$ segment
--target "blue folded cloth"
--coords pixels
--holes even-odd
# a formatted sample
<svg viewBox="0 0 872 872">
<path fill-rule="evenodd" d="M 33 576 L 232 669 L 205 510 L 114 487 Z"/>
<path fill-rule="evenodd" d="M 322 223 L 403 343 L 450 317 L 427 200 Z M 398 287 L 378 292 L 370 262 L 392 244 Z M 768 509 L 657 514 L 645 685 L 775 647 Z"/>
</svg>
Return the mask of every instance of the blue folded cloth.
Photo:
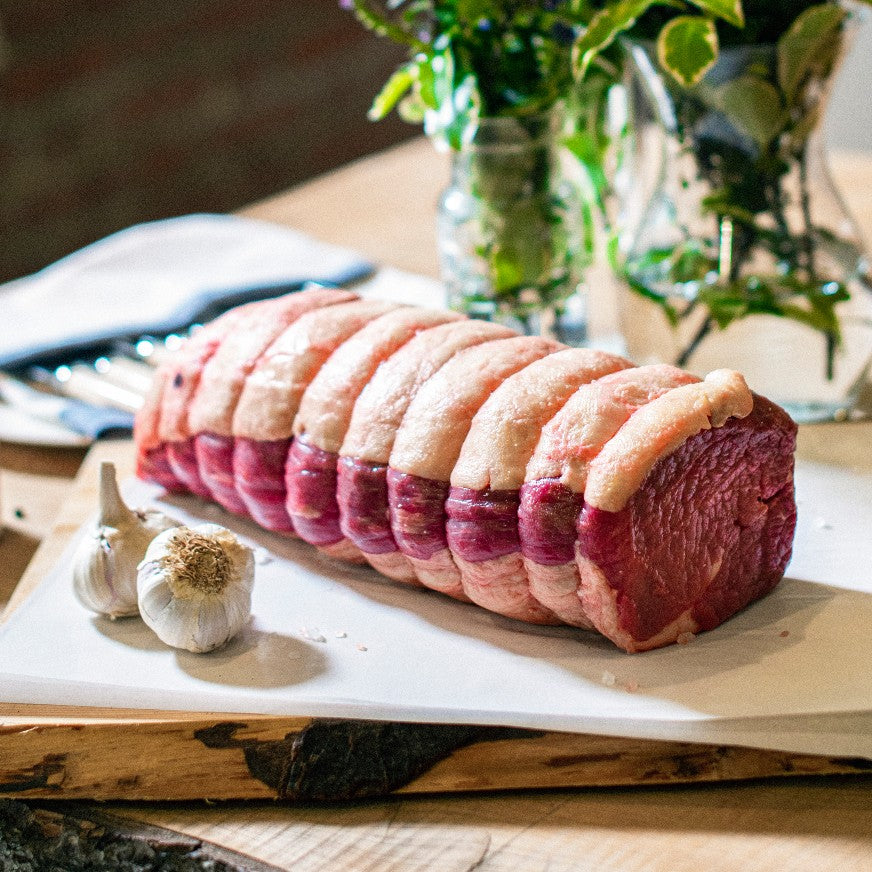
<svg viewBox="0 0 872 872">
<path fill-rule="evenodd" d="M 99 354 L 111 341 L 147 335 L 163 336 L 210 318 L 233 305 L 274 296 L 302 288 L 307 282 L 342 285 L 367 277 L 373 270 L 373 265 L 352 251 L 318 241 L 298 232 L 264 222 L 227 215 L 198 214 L 135 225 L 76 252 L 34 274 L 0 286 L 0 368 L 13 368 L 35 363 L 47 364 L 76 356 Z"/>
<path fill-rule="evenodd" d="M 119 436 L 128 435 L 133 429 L 134 417 L 133 413 L 121 410 L 99 407 L 76 401 L 70 401 L 62 411 L 58 417 L 59 422 L 75 433 L 95 439 L 111 436 Z"/>
</svg>

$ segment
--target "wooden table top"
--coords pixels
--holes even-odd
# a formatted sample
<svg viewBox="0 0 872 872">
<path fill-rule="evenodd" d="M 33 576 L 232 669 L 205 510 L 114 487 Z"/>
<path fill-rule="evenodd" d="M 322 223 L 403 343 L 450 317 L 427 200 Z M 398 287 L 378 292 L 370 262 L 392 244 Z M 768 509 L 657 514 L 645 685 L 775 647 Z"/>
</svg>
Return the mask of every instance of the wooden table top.
<svg viewBox="0 0 872 872">
<path fill-rule="evenodd" d="M 584 869 L 650 872 L 710 869 L 872 870 L 872 779 L 825 778 L 673 788 L 620 788 L 453 796 L 399 797 L 337 807 L 283 806 L 272 803 L 182 804 L 109 804 L 109 810 L 133 822 L 165 827 L 239 851 L 279 869 L 506 870 Z M 381 263 L 436 276 L 433 210 L 447 176 L 447 160 L 420 139 L 344 168 L 242 211 L 246 215 L 289 225 L 330 242 L 352 247 Z M 8 600 L 42 538 L 48 533 L 85 454 L 81 451 L 39 449 L 0 443 L 0 503 L 5 530 L 0 541 L 0 607 Z M 872 238 L 872 156 L 839 154 L 832 161 L 836 178 L 868 241 Z M 862 442 L 870 433 L 864 424 Z"/>
</svg>

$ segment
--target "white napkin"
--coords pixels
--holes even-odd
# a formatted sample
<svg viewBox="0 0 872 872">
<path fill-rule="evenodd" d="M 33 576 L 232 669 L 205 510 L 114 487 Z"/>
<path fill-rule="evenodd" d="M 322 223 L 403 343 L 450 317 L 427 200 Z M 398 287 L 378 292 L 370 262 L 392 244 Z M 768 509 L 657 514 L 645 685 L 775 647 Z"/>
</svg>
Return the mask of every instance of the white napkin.
<svg viewBox="0 0 872 872">
<path fill-rule="evenodd" d="M 373 266 L 354 252 L 318 241 L 293 230 L 254 220 L 218 214 L 196 214 L 132 226 L 76 252 L 34 274 L 0 286 L 0 368 L 22 365 L 53 356 L 81 354 L 116 338 L 166 334 L 212 316 L 228 306 L 295 290 L 307 281 L 341 285 L 370 274 Z"/>
</svg>

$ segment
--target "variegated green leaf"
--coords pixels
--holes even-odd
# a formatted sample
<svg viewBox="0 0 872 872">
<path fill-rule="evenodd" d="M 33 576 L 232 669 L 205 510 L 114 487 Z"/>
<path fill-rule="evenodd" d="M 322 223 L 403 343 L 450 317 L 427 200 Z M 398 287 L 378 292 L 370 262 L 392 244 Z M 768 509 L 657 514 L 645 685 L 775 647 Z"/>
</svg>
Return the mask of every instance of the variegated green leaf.
<svg viewBox="0 0 872 872">
<path fill-rule="evenodd" d="M 661 66 L 681 84 L 686 87 L 691 87 L 697 84 L 716 61 L 718 54 L 718 40 L 714 22 L 710 19 L 699 16 L 679 16 L 668 23 L 660 32 L 657 45 L 658 59 Z"/>
<path fill-rule="evenodd" d="M 585 31 L 576 41 L 573 47 L 572 56 L 573 73 L 577 79 L 583 78 L 591 62 L 597 54 L 611 44 L 619 34 L 633 26 L 639 16 L 641 16 L 656 0 L 618 0 L 596 14 Z"/>
<path fill-rule="evenodd" d="M 690 0 L 693 4 L 705 12 L 722 19 L 738 27 L 743 27 L 745 22 L 744 14 L 742 6 L 742 0 Z"/>
<path fill-rule="evenodd" d="M 810 7 L 797 17 L 787 31 L 780 39 L 777 46 L 779 83 L 789 103 L 793 102 L 797 91 L 805 77 L 819 59 L 822 53 L 832 52 L 838 31 L 846 13 L 839 4 L 832 2 Z"/>
</svg>

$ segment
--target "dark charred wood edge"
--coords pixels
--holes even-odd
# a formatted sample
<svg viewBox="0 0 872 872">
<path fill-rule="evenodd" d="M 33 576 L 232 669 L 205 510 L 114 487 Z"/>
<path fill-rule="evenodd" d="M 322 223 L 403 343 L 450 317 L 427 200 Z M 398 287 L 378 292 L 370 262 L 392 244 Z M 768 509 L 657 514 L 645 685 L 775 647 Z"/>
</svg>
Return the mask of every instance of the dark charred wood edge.
<svg viewBox="0 0 872 872">
<path fill-rule="evenodd" d="M 383 796 L 406 785 L 458 749 L 478 742 L 539 737 L 545 734 L 540 731 L 480 726 L 317 719 L 299 732 L 286 734 L 281 740 L 238 739 L 235 734 L 247 725 L 240 722 L 223 722 L 195 731 L 194 736 L 208 748 L 241 748 L 252 776 L 275 790 L 279 800 L 331 802 Z"/>
<path fill-rule="evenodd" d="M 226 721 L 195 731 L 194 736 L 208 748 L 242 750 L 250 775 L 276 791 L 276 799 L 300 802 L 339 802 L 357 799 L 383 797 L 406 786 L 458 749 L 485 742 L 539 739 L 548 735 L 543 731 L 502 727 L 317 719 L 300 731 L 287 733 L 282 740 L 238 739 L 236 734 L 248 726 L 242 722 Z M 729 746 L 711 746 L 672 742 L 652 768 L 638 772 L 636 785 L 660 786 L 693 782 L 723 782 L 755 780 L 754 774 L 725 774 L 723 764 L 735 757 L 761 755 L 769 759 L 772 766 L 763 777 L 833 775 L 869 775 L 872 771 L 872 759 L 826 757 L 832 769 L 827 774 L 801 765 L 804 755 Z M 587 755 L 569 755 L 543 761 L 543 765 L 557 768 L 601 759 Z"/>
<path fill-rule="evenodd" d="M 40 762 L 26 769 L 16 772 L 11 780 L 0 781 L 0 795 L 19 793 L 39 789 L 59 788 L 66 770 L 67 754 L 47 754 Z M 8 779 L 10 773 L 4 773 Z"/>
<path fill-rule="evenodd" d="M 91 855 L 94 863 L 112 862 L 105 856 L 109 847 L 117 849 L 134 848 L 138 844 L 145 845 L 161 855 L 165 862 L 174 860 L 187 868 L 211 869 L 215 872 L 281 872 L 278 867 L 217 844 L 166 828 L 156 826 L 80 803 L 53 802 L 49 805 L 38 802 L 0 799 L 0 834 L 7 845 L 24 852 L 52 853 L 53 847 L 62 853 L 72 835 L 80 860 Z M 169 864 L 160 868 L 174 868 Z M 100 864 L 99 869 L 110 868 Z"/>
</svg>

